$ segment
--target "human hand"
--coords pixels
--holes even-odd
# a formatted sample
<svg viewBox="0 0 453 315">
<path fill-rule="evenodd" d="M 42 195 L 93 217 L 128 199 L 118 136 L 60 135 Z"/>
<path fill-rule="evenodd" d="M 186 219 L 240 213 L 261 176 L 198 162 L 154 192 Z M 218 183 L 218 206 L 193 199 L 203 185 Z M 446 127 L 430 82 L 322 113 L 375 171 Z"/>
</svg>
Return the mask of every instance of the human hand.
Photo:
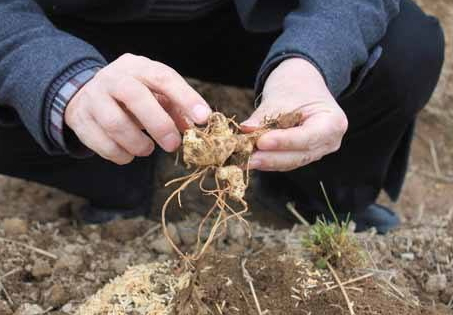
<svg viewBox="0 0 453 315">
<path fill-rule="evenodd" d="M 173 69 L 163 64 L 144 57 L 129 54 L 125 54 L 101 70 L 76 93 L 66 108 L 64 118 L 66 123 L 85 145 L 104 158 L 121 165 L 129 163 L 137 156 L 149 156 L 155 148 L 154 141 L 166 151 L 170 152 L 176 150 L 181 145 L 181 136 L 178 130 L 182 131 L 194 123 L 200 124 L 205 123 L 211 111 L 205 100 Z M 142 129 L 146 130 L 149 135 L 145 134 Z"/>
<path fill-rule="evenodd" d="M 250 163 L 250 168 L 266 171 L 288 171 L 296 169 L 315 161 L 339 149 L 344 135 L 348 126 L 348 119 L 329 91 L 322 76 L 316 68 L 306 60 L 299 58 L 292 58 L 282 62 L 269 76 L 263 89 L 262 102 L 256 111 L 242 124 L 244 131 L 252 131 L 258 127 L 265 117 L 276 118 L 280 114 L 296 111 L 302 114 L 302 120 L 300 125 L 293 128 L 272 130 L 259 137 L 257 144 L 258 151 L 253 154 Z"/>
</svg>

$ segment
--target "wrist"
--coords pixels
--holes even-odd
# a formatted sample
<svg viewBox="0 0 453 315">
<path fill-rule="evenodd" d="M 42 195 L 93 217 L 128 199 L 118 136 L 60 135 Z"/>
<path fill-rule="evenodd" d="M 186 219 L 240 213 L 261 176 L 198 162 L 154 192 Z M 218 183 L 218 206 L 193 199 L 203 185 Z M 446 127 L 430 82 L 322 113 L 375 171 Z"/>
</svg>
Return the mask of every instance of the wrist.
<svg viewBox="0 0 453 315">
<path fill-rule="evenodd" d="M 310 62 L 302 58 L 291 58 L 283 61 L 270 73 L 265 83 L 263 90 L 263 99 L 279 99 L 281 103 L 282 98 L 287 101 L 293 99 L 299 103 L 304 100 L 319 100 L 330 99 L 332 96 L 320 71 Z"/>
</svg>

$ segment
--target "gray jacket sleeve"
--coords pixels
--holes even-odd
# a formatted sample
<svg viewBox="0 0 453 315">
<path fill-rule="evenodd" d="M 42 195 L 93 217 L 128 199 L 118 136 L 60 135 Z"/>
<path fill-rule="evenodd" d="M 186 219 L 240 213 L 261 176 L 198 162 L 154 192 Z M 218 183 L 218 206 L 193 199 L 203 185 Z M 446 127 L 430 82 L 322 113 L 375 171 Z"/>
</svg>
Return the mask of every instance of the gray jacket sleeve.
<svg viewBox="0 0 453 315">
<path fill-rule="evenodd" d="M 49 119 L 45 109 L 46 100 L 53 97 L 66 80 L 80 72 L 98 65 L 102 66 L 106 63 L 102 56 L 91 46 L 83 41 L 56 29 L 45 16 L 40 7 L 32 0 L 1 0 L 0 5 L 0 106 L 13 108 L 18 114 L 23 123 L 33 136 L 48 153 L 62 153 L 62 151 L 49 137 L 46 130 Z"/>
<path fill-rule="evenodd" d="M 282 23 L 283 32 L 272 46 L 268 55 L 264 62 L 257 79 L 257 90 L 260 91 L 268 74 L 284 59 L 297 56 L 307 59 L 319 69 L 333 95 L 338 96 L 348 87 L 351 81 L 351 73 L 366 62 L 370 51 L 385 34 L 388 24 L 399 12 L 400 0 L 299 0 L 297 5 L 287 14 Z M 264 16 L 268 15 L 265 7 L 260 8 L 249 8 L 249 12 L 260 12 Z M 272 4 L 268 1 L 257 1 L 255 6 Z M 259 20 L 258 16 L 249 19 L 256 25 Z M 247 18 L 242 18 L 245 23 L 247 23 Z"/>
</svg>

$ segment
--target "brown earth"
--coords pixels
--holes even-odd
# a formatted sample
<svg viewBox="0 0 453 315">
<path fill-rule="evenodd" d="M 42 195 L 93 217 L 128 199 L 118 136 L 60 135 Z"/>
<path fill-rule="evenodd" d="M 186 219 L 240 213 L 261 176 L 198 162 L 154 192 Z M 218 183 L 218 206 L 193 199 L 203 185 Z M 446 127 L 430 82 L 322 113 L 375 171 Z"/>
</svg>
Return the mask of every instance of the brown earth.
<svg viewBox="0 0 453 315">
<path fill-rule="evenodd" d="M 339 290 L 333 290 L 320 294 L 316 292 L 326 290 L 325 284 L 332 280 L 330 276 L 324 272 L 313 272 L 313 266 L 302 260 L 298 261 L 276 250 L 262 252 L 245 260 L 244 268 L 251 278 L 258 302 L 255 302 L 250 286 L 244 275 L 243 263 L 245 258 L 234 255 L 216 254 L 209 254 L 198 266 L 198 272 L 194 286 L 189 288 L 197 291 L 196 295 L 200 299 L 197 306 L 193 299 L 191 304 L 178 302 L 184 302 L 187 298 L 187 291 L 177 297 L 178 314 L 197 315 L 200 311 L 208 309 L 216 315 L 231 314 L 257 315 L 258 304 L 263 313 L 268 312 L 275 315 L 318 314 L 334 315 L 343 314 L 349 314 L 348 308 L 343 296 Z M 432 314 L 429 310 L 421 311 L 402 301 L 388 296 L 371 278 L 353 286 L 354 290 L 349 290 L 348 295 L 354 303 L 354 307 L 357 314 L 369 315 L 376 314 L 399 314 L 403 315 Z"/>
<path fill-rule="evenodd" d="M 36 184 L 0 176 L 0 288 L 0 315 L 26 315 L 25 309 L 40 309 L 51 314 L 72 314 L 80 304 L 115 276 L 123 273 L 127 266 L 167 260 L 171 257 L 171 252 L 163 241 L 156 222 L 142 219 L 117 222 L 101 226 L 80 226 L 70 215 L 84 200 Z M 453 194 L 453 57 L 453 0 L 419 0 L 423 7 L 440 18 L 446 32 L 447 48 L 445 65 L 440 83 L 428 107 L 421 113 L 413 146 L 410 169 L 402 196 L 397 204 L 391 204 L 402 216 L 406 223 L 397 231 L 387 236 L 363 235 L 367 241 L 367 247 L 376 264 L 376 269 L 388 277 L 393 285 L 402 288 L 396 296 L 406 300 L 415 295 L 422 305 L 428 306 L 438 314 L 453 314 Z M 216 248 L 230 255 L 241 253 L 247 249 L 253 253 L 272 246 L 282 246 L 289 243 L 300 248 L 299 226 L 293 229 L 282 224 L 277 216 L 266 216 L 261 225 L 253 223 L 253 240 L 244 242 L 242 230 L 230 230 L 226 237 L 216 244 Z M 276 299 L 263 300 L 264 307 L 274 307 L 269 301 L 284 302 L 288 297 L 271 295 L 288 291 L 287 275 L 295 271 L 275 261 L 275 256 L 264 257 L 250 259 L 246 266 L 253 277 L 260 296 L 270 295 Z M 244 117 L 252 110 L 253 96 L 251 91 L 202 83 L 193 81 L 194 86 L 210 101 L 228 114 Z M 207 288 L 218 288 L 216 295 L 208 295 L 214 308 L 215 298 L 221 300 L 223 294 L 237 298 L 237 292 L 221 291 L 216 275 L 226 273 L 238 283 L 251 304 L 250 289 L 243 279 L 238 257 L 210 256 L 216 268 L 202 275 L 203 285 Z M 383 292 L 370 286 L 361 294 L 351 293 L 351 298 L 359 303 L 358 314 L 410 314 L 403 309 L 392 309 L 379 312 L 381 306 L 398 307 L 390 297 L 385 300 L 365 297 L 379 295 Z M 191 214 L 192 210 L 205 209 L 206 205 L 200 196 L 189 192 L 184 201 L 188 211 L 179 217 L 189 219 L 176 228 L 182 247 L 189 250 L 192 245 L 194 226 L 198 218 Z M 338 291 L 334 291 L 303 304 L 315 314 L 341 314 L 340 309 L 346 310 Z M 159 172 L 153 188 L 157 192 L 153 210 L 156 215 L 169 191 L 162 188 L 163 181 L 183 174 L 180 168 L 171 173 Z M 265 206 L 257 202 L 253 207 L 256 218 L 263 219 L 259 214 Z M 266 286 L 277 282 L 280 286 L 268 293 Z M 172 165 L 173 157 L 167 157 L 158 162 Z M 262 278 L 259 270 L 263 267 L 268 271 Z M 386 197 L 382 195 L 382 202 L 389 203 Z M 229 104 L 238 104 L 239 108 L 234 108 Z M 212 257 L 220 259 L 220 266 Z M 277 230 L 269 227 L 287 227 Z M 259 199 L 258 191 L 253 194 Z"/>
</svg>

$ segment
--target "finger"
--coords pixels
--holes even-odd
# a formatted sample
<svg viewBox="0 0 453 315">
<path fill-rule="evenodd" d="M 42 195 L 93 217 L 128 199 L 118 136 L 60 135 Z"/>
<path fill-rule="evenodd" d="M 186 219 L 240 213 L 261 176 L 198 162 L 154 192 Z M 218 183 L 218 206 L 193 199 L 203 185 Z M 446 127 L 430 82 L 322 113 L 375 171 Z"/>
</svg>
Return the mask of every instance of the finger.
<svg viewBox="0 0 453 315">
<path fill-rule="evenodd" d="M 181 143 L 181 136 L 173 120 L 157 101 L 149 89 L 139 81 L 129 76 L 125 76 L 118 80 L 112 87 L 109 92 L 113 97 L 124 104 L 128 109 L 141 123 L 153 139 L 167 152 L 171 152 L 177 149 Z"/>
<path fill-rule="evenodd" d="M 321 157 L 312 153 L 303 152 L 287 151 L 283 152 L 267 151 L 257 151 L 252 157 L 250 163 L 250 169 L 255 169 L 265 171 L 290 171 L 301 167 L 309 164 L 314 161 L 319 159 Z"/>
<path fill-rule="evenodd" d="M 88 115 L 85 115 L 78 124 L 74 124 L 71 128 L 75 133 L 82 143 L 102 157 L 117 164 L 122 165 L 130 163 L 135 157 L 129 153 L 118 145 L 114 140 L 109 137 L 93 118 Z"/>
<path fill-rule="evenodd" d="M 141 131 L 139 127 L 127 113 L 119 106 L 117 102 L 106 93 L 99 92 L 96 96 L 96 102 L 98 103 L 91 107 L 91 113 L 95 121 L 99 124 L 106 134 L 129 153 L 134 156 L 148 156 L 154 151 L 154 143 L 150 138 Z"/>
<path fill-rule="evenodd" d="M 198 124 L 205 124 L 212 111 L 205 100 L 186 82 L 186 80 L 173 69 L 161 63 L 149 60 L 148 58 L 135 56 L 136 62 L 132 63 L 136 66 L 128 68 L 129 73 L 149 87 L 154 92 L 165 95 L 174 105 L 180 107 L 186 115 Z"/>
<path fill-rule="evenodd" d="M 322 116 L 318 119 L 312 116 L 312 119 L 308 119 L 300 126 L 294 128 L 273 130 L 266 133 L 259 138 L 257 142 L 257 146 L 260 150 L 271 151 L 311 151 L 323 148 L 327 151 L 334 151 L 338 149 L 344 132 L 342 126 L 337 126 L 333 117 L 327 116 Z"/>
<path fill-rule="evenodd" d="M 153 94 L 158 102 L 167 112 L 173 120 L 175 123 L 179 131 L 182 132 L 194 126 L 194 122 L 178 107 L 173 105 L 168 98 L 161 94 L 153 93 Z"/>
</svg>

